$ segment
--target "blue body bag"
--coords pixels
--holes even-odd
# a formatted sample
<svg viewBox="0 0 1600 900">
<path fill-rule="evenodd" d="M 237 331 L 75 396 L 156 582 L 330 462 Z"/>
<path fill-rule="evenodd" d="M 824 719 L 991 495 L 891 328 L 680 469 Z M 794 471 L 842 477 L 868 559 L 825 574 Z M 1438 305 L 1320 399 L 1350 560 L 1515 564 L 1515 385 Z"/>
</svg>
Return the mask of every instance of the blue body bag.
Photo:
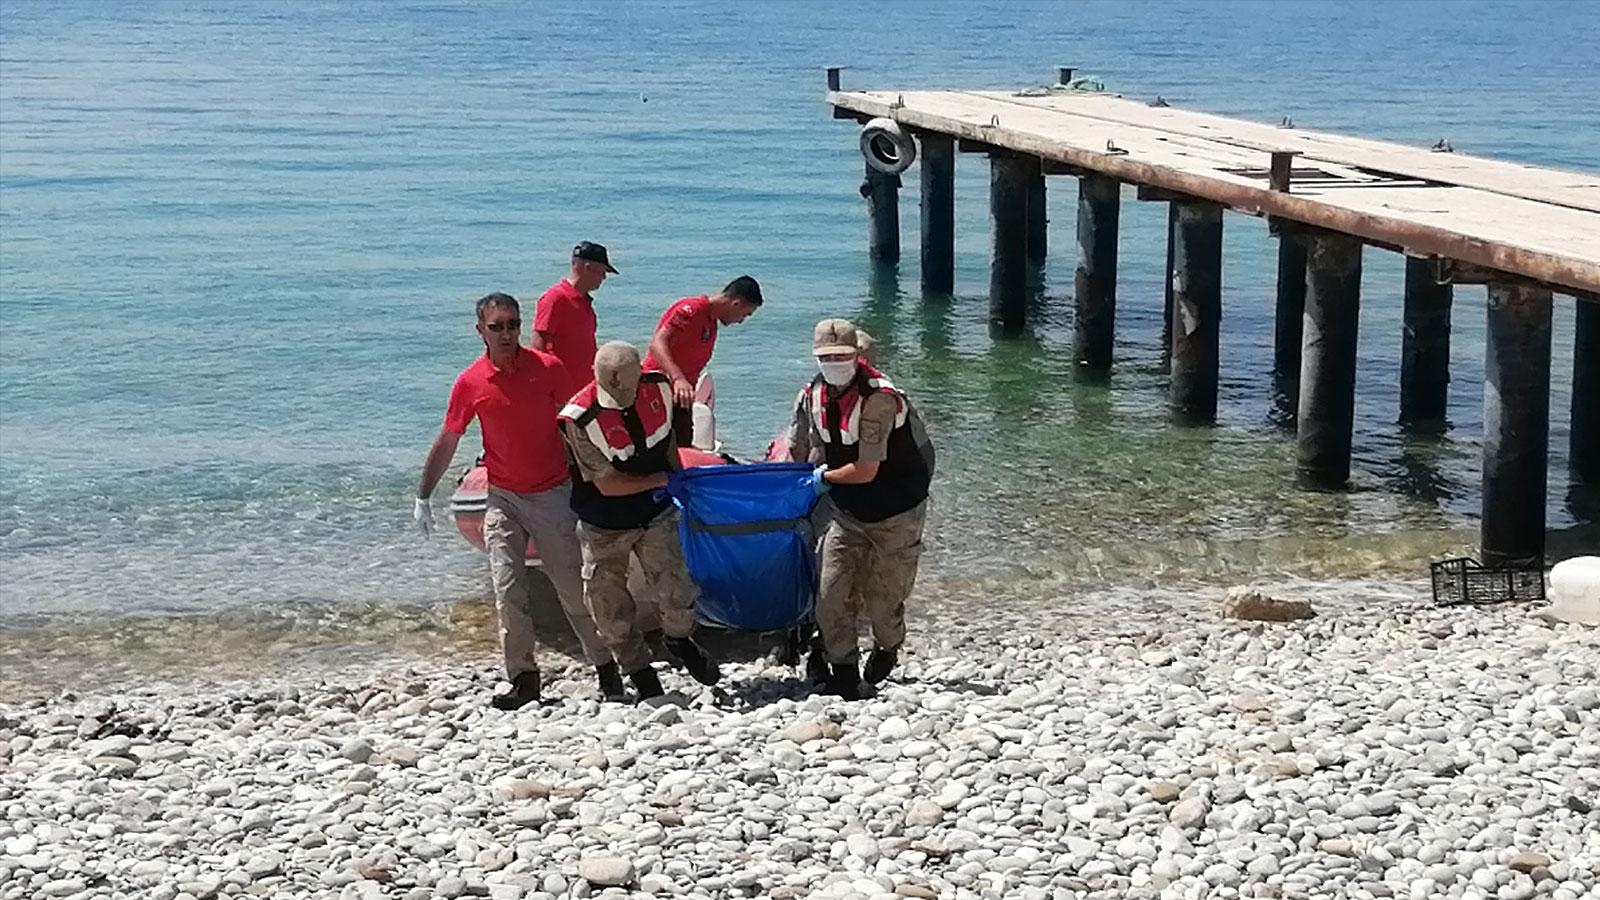
<svg viewBox="0 0 1600 900">
<path fill-rule="evenodd" d="M 770 631 L 794 627 L 810 620 L 814 606 L 817 564 L 809 516 L 816 502 L 811 465 L 802 462 L 692 467 L 671 474 L 669 489 L 680 510 L 680 534 L 689 572 L 701 592 L 694 610 L 701 621 L 727 628 L 752 631 Z"/>
</svg>

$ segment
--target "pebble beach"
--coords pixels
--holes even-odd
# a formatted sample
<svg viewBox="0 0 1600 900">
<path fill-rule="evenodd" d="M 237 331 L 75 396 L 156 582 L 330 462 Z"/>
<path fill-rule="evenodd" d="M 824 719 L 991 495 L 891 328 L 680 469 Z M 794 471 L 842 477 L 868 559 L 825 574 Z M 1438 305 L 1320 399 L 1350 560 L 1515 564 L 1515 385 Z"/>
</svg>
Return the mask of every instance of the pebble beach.
<svg viewBox="0 0 1600 900">
<path fill-rule="evenodd" d="M 1222 620 L 1214 600 L 1065 617 L 999 608 L 979 619 L 922 612 L 900 671 L 873 699 L 847 703 L 810 694 L 796 671 L 771 659 L 726 664 L 718 689 L 701 689 L 680 672 L 667 672 L 668 702 L 645 706 L 598 703 L 588 670 L 552 655 L 546 669 L 547 703 L 507 715 L 485 705 L 498 677 L 491 657 L 370 664 L 211 685 L 137 683 L 107 694 L 65 694 L 0 705 L 0 898 L 498 898 L 1122 898 L 1593 898 L 1600 888 L 1600 631 L 1538 620 L 1526 607 L 1444 609 L 1387 595 L 1318 601 L 1316 618 L 1283 624 Z"/>
<path fill-rule="evenodd" d="M 1564 294 L 1511 312 L 1446 258 L 1455 288 L 1415 285 L 1473 158 L 1506 160 L 1511 194 L 1556 170 L 1560 190 L 1593 190 L 1600 123 L 1597 4 L 1464 0 L 1363 4 L 1300 0 L 1143 3 L 776 3 L 395 3 L 0 3 L 0 900 L 569 900 L 573 898 L 1061 900 L 1600 899 L 1600 626 L 1554 621 L 1528 605 L 1441 609 L 1425 583 L 1431 563 L 1479 553 L 1486 507 L 1539 512 L 1548 562 L 1600 551 L 1600 502 L 1583 435 L 1589 305 Z M 759 459 L 817 369 L 807 338 L 819 318 L 843 316 L 876 336 L 884 373 L 914 401 L 937 448 L 938 468 L 901 665 L 870 700 L 819 697 L 766 638 L 707 636 L 725 677 L 711 690 L 664 666 L 665 699 L 603 704 L 553 601 L 536 610 L 546 702 L 508 713 L 488 705 L 503 675 L 484 553 L 444 518 L 453 481 L 433 493 L 440 534 L 422 541 L 408 514 L 455 377 L 484 351 L 473 301 L 495 290 L 522 298 L 523 333 L 580 240 L 604 244 L 617 273 L 594 296 L 595 338 L 648 346 L 665 309 L 749 273 L 763 285 L 763 311 L 717 338 L 717 436 L 735 458 Z M 1173 243 L 1174 205 L 1060 173 L 1031 185 L 1025 304 L 994 322 L 992 264 L 1008 259 L 1005 164 L 964 152 L 954 162 L 950 284 L 944 279 L 943 203 L 921 207 L 927 153 L 898 177 L 898 264 L 869 248 L 871 217 L 887 227 L 890 193 L 863 198 L 862 131 L 828 113 L 826 66 L 841 66 L 844 90 L 984 89 L 1042 98 L 1062 77 L 1149 105 L 1138 121 L 1176 128 L 1185 110 L 1282 126 L 1296 193 L 1400 224 L 1360 252 L 1357 336 L 1345 490 L 1304 490 L 1293 365 L 1280 358 L 1281 219 L 1229 214 L 1223 235 L 1214 418 L 1173 415 L 1172 275 L 1217 268 Z M 1151 175 L 1214 156 L 1232 189 L 1275 179 L 1263 144 L 1208 147 L 1214 118 L 1162 148 L 1107 121 L 1084 147 Z M 1497 490 L 1507 412 L 1540 413 L 1543 501 Z M 1588 233 L 1582 209 L 1562 209 L 1534 253 L 1566 265 Z M 1322 133 L 1458 153 L 1425 158 L 1366 147 L 1354 169 Z M 1231 616 L 1232 588 L 1289 601 L 1273 621 Z M 1080 366 L 1083 335 L 1113 330 L 1109 378 Z M 1459 245 L 1543 236 L 1532 211 Z M 1448 391 L 1424 424 L 1411 414 L 1422 370 Z M 1528 363 L 1549 409 L 1501 398 Z M 466 474 L 482 450 L 481 427 L 461 441 L 450 472 Z M 1503 352 L 1511 320 L 1534 324 L 1526 355 Z M 1004 132 L 1026 133 L 1048 113 L 1009 107 Z"/>
</svg>

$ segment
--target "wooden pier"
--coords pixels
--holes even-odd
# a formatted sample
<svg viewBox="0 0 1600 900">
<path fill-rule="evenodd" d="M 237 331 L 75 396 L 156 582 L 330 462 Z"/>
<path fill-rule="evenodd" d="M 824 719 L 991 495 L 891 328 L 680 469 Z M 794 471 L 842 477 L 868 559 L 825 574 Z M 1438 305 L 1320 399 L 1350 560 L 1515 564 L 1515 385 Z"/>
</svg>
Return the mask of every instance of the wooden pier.
<svg viewBox="0 0 1600 900">
<path fill-rule="evenodd" d="M 1407 428 L 1438 429 L 1446 407 L 1453 284 L 1487 285 L 1481 557 L 1488 565 L 1534 565 L 1544 557 L 1553 294 L 1577 299 L 1570 456 L 1574 481 L 1600 492 L 1600 174 L 1562 171 L 1455 153 L 1448 145 L 1418 147 L 1240 120 L 1080 89 L 1064 67 L 1055 86 L 1014 91 L 845 91 L 832 67 L 826 96 L 835 117 L 862 122 L 872 257 L 883 262 L 899 259 L 897 171 L 913 153 L 921 158 L 922 278 L 926 293 L 948 293 L 953 285 L 953 151 L 985 154 L 991 167 L 989 317 L 997 333 L 1015 333 L 1025 322 L 1028 265 L 1044 261 L 1046 175 L 1078 178 L 1073 354 L 1082 373 L 1104 378 L 1112 364 L 1121 186 L 1135 185 L 1138 199 L 1170 203 L 1165 317 L 1170 365 L 1169 400 L 1175 422 L 1211 423 L 1217 409 L 1223 212 L 1267 217 L 1279 243 L 1274 370 L 1289 400 L 1297 432 L 1299 478 L 1308 488 L 1339 488 L 1349 480 L 1362 256 L 1367 245 L 1406 255 L 1399 418 Z"/>
</svg>

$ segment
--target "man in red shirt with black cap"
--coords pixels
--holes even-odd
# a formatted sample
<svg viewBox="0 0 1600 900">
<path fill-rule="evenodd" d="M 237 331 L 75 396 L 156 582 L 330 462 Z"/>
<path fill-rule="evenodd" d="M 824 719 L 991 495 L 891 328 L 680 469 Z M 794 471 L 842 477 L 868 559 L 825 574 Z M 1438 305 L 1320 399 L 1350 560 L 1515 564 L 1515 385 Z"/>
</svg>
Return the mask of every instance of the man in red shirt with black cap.
<svg viewBox="0 0 1600 900">
<path fill-rule="evenodd" d="M 625 693 L 618 668 L 598 634 L 583 597 L 580 548 L 577 541 L 565 449 L 556 417 L 574 390 L 556 357 L 520 346 L 520 311 L 515 298 L 496 292 L 476 301 L 477 330 L 485 345 L 485 354 L 459 375 L 451 391 L 443 425 L 424 463 L 413 515 L 425 537 L 434 527 L 430 495 L 453 459 L 461 436 L 475 417 L 479 423 L 489 484 L 483 528 L 496 602 L 506 675 L 513 688 L 492 700 L 495 707 L 509 711 L 540 699 L 540 682 L 525 554 L 530 537 L 589 663 L 595 666 L 603 695 L 618 698 Z"/>
<path fill-rule="evenodd" d="M 597 324 L 591 293 L 602 285 L 608 274 L 616 274 L 617 270 L 609 262 L 607 249 L 602 245 L 584 240 L 572 248 L 570 272 L 544 292 L 537 301 L 530 343 L 532 349 L 552 353 L 561 361 L 575 390 L 591 380 L 596 343 Z"/>
<path fill-rule="evenodd" d="M 674 430 L 679 443 L 685 446 L 693 444 L 692 410 L 696 386 L 713 353 L 719 327 L 739 324 L 755 312 L 763 303 L 760 286 L 753 277 L 745 275 L 732 280 L 718 295 L 681 298 L 662 315 L 650 344 L 648 354 L 643 361 L 644 371 L 661 371 L 669 377 L 674 400 Z"/>
</svg>

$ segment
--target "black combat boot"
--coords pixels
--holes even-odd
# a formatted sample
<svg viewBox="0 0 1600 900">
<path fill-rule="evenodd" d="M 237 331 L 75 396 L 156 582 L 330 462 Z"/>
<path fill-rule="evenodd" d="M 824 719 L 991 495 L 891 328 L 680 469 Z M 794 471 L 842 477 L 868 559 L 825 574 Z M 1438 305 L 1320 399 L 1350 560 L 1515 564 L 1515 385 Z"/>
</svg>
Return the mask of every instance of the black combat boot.
<svg viewBox="0 0 1600 900">
<path fill-rule="evenodd" d="M 819 690 L 825 687 L 830 677 L 830 668 L 823 650 L 819 647 L 815 647 L 807 655 L 805 668 L 807 679 L 814 688 Z"/>
<path fill-rule="evenodd" d="M 665 662 L 674 665 L 678 665 L 678 660 L 674 659 L 666 649 L 664 632 L 660 628 L 650 630 L 644 633 L 643 640 L 648 650 L 656 661 Z"/>
<path fill-rule="evenodd" d="M 876 685 L 884 681 L 891 673 L 898 661 L 898 653 L 896 649 L 890 649 L 876 648 L 871 654 L 865 666 L 863 676 L 865 681 L 871 685 Z"/>
<path fill-rule="evenodd" d="M 596 673 L 603 701 L 619 702 L 626 700 L 626 692 L 619 669 L 615 661 L 596 666 Z"/>
<path fill-rule="evenodd" d="M 854 663 L 832 664 L 829 676 L 822 692 L 826 694 L 837 696 L 845 700 L 862 700 L 862 685 L 859 671 Z"/>
<path fill-rule="evenodd" d="M 642 701 L 663 695 L 664 691 L 654 668 L 648 665 L 635 672 L 629 674 L 629 678 L 633 683 L 638 700 Z"/>
<path fill-rule="evenodd" d="M 490 703 L 497 709 L 508 711 L 516 710 L 530 703 L 537 703 L 540 699 L 540 674 L 536 669 L 515 675 L 511 680 L 512 686 L 510 692 L 494 695 Z"/>
<path fill-rule="evenodd" d="M 691 638 L 667 638 L 666 643 L 667 649 L 681 661 L 684 667 L 695 680 L 706 685 L 714 685 L 720 678 L 720 672 L 716 664 L 710 660 Z"/>
</svg>

